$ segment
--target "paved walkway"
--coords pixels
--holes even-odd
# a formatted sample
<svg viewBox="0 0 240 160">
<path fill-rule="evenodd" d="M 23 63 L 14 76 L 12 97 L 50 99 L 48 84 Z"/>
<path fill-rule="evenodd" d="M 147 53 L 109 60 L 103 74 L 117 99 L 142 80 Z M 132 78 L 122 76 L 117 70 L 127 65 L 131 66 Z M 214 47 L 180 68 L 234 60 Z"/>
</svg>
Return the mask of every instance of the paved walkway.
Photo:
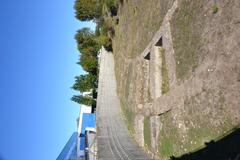
<svg viewBox="0 0 240 160">
<path fill-rule="evenodd" d="M 97 112 L 97 130 L 98 152 L 98 158 L 101 160 L 115 160 L 113 159 L 122 160 L 129 160 L 127 159 L 136 160 L 145 160 L 149 159 L 145 153 L 138 147 L 136 143 L 131 137 L 124 123 L 123 117 L 122 117 L 120 109 L 120 103 L 117 95 L 116 88 L 116 83 L 114 67 L 114 59 L 112 54 L 102 50 L 101 56 L 98 91 Z"/>
</svg>

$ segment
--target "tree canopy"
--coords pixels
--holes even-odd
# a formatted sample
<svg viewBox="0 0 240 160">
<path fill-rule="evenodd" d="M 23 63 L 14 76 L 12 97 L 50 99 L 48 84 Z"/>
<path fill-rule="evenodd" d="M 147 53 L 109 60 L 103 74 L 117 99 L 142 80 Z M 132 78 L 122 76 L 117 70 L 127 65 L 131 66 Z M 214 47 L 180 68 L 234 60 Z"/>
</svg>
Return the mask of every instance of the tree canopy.
<svg viewBox="0 0 240 160">
<path fill-rule="evenodd" d="M 98 51 L 100 47 L 98 43 L 96 42 L 95 38 L 95 34 L 88 28 L 83 28 L 79 30 L 78 30 L 75 36 L 75 40 L 76 40 L 78 46 L 78 50 L 83 54 L 87 54 L 95 56 L 97 56 Z"/>
<path fill-rule="evenodd" d="M 77 103 L 86 105 L 91 106 L 93 105 L 94 107 L 96 104 L 96 102 L 93 98 L 80 95 L 76 96 L 75 94 L 71 99 L 73 101 Z"/>
<path fill-rule="evenodd" d="M 76 76 L 75 78 L 75 82 L 73 86 L 72 87 L 74 90 L 79 91 L 82 93 L 85 92 L 89 91 L 94 88 L 96 87 L 96 82 L 97 84 L 96 79 L 97 79 L 96 76 L 89 74 L 87 74 L 85 75 Z"/>
<path fill-rule="evenodd" d="M 100 46 L 99 44 L 96 40 L 95 34 L 88 28 L 83 28 L 79 30 L 78 30 L 75 36 L 79 52 L 81 53 L 80 58 L 78 64 L 80 64 L 83 68 L 86 71 L 92 74 L 96 74 L 97 70 L 97 55 L 99 48 L 100 50 Z"/>
<path fill-rule="evenodd" d="M 83 21 L 93 21 L 97 23 L 96 29 L 95 33 L 88 28 L 83 28 L 78 30 L 75 36 L 75 39 L 77 43 L 77 47 L 80 53 L 80 57 L 77 63 L 82 66 L 82 67 L 88 74 L 77 76 L 75 78 L 75 82 L 72 87 L 73 89 L 82 93 L 92 90 L 94 99 L 97 97 L 97 92 L 98 60 L 98 52 L 103 45 L 107 51 L 112 51 L 112 42 L 111 38 L 113 37 L 114 33 L 114 27 L 112 26 L 112 22 L 106 20 L 104 16 L 105 15 L 117 16 L 118 0 L 75 0 L 74 8 L 75 10 L 75 16 L 78 20 Z M 78 103 L 87 105 L 96 106 L 96 102 L 93 98 L 86 96 L 78 95 L 74 95 L 71 100 Z"/>
<path fill-rule="evenodd" d="M 98 0 L 76 0 L 75 3 L 74 7 L 75 11 L 75 14 L 76 18 L 80 20 L 81 21 L 87 21 L 94 20 L 100 17 L 101 13 L 101 7 L 99 3 L 98 4 Z"/>
</svg>

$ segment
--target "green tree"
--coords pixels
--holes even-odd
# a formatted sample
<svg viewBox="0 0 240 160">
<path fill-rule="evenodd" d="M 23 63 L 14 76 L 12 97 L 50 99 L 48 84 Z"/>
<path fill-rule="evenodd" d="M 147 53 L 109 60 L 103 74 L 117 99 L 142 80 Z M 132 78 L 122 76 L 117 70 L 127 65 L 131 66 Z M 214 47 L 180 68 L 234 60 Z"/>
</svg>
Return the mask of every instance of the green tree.
<svg viewBox="0 0 240 160">
<path fill-rule="evenodd" d="M 75 82 L 73 86 L 72 87 L 74 90 L 79 91 L 82 93 L 90 90 L 95 88 L 96 86 L 96 82 L 97 84 L 96 80 L 97 80 L 96 76 L 95 76 L 91 74 L 87 74 L 85 75 L 76 76 L 75 78 Z"/>
<path fill-rule="evenodd" d="M 100 35 L 97 37 L 96 36 L 96 40 L 100 46 L 104 46 L 104 48 L 108 51 L 112 51 L 112 40 L 107 36 L 102 34 Z"/>
<path fill-rule="evenodd" d="M 75 17 L 81 21 L 84 21 L 95 20 L 101 16 L 101 6 L 99 2 L 99 0 L 76 0 L 75 3 L 74 7 L 75 11 Z"/>
<path fill-rule="evenodd" d="M 94 32 L 93 32 L 88 28 L 83 28 L 79 30 L 78 30 L 75 36 L 76 42 L 77 40 L 78 50 L 81 52 L 79 53 L 91 55 L 96 57 L 99 49 L 100 49 L 100 47 L 98 43 L 97 43 L 95 39 L 95 35 Z"/>
<path fill-rule="evenodd" d="M 88 56 L 88 55 L 81 54 L 79 62 L 76 63 L 80 64 L 85 71 L 90 73 L 94 75 L 98 74 L 97 73 L 98 66 L 97 57 Z"/>
<path fill-rule="evenodd" d="M 78 50 L 79 50 L 81 54 L 78 64 L 80 64 L 83 68 L 86 71 L 92 74 L 96 74 L 97 72 L 97 55 L 100 48 L 100 44 L 97 42 L 95 34 L 88 28 L 83 28 L 79 30 L 78 30 L 75 36 L 78 46 Z"/>
<path fill-rule="evenodd" d="M 77 103 L 86 105 L 91 106 L 96 106 L 96 102 L 93 98 L 80 95 L 75 95 L 70 99 L 73 101 Z"/>
</svg>

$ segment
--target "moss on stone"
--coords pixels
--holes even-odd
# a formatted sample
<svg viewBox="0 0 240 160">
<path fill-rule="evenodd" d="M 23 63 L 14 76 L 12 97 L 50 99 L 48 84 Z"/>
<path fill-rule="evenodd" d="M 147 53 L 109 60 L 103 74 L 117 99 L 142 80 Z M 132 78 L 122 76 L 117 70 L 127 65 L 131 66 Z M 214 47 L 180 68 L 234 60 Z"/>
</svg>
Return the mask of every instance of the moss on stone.
<svg viewBox="0 0 240 160">
<path fill-rule="evenodd" d="M 127 104 L 122 100 L 121 101 L 121 106 L 122 112 L 125 118 L 125 122 L 127 126 L 127 127 L 131 134 L 134 134 L 135 132 L 134 127 L 135 113 L 130 109 L 132 108 L 129 108 Z"/>
<path fill-rule="evenodd" d="M 146 146 L 148 150 L 151 150 L 151 137 L 150 122 L 150 117 L 145 117 L 144 120 L 144 138 L 145 148 Z"/>
<path fill-rule="evenodd" d="M 165 55 L 165 51 L 161 46 L 159 49 L 160 51 L 162 62 L 161 72 L 162 76 L 162 84 L 161 91 L 162 89 L 162 94 L 166 94 L 169 90 L 169 80 L 167 67 Z"/>
</svg>

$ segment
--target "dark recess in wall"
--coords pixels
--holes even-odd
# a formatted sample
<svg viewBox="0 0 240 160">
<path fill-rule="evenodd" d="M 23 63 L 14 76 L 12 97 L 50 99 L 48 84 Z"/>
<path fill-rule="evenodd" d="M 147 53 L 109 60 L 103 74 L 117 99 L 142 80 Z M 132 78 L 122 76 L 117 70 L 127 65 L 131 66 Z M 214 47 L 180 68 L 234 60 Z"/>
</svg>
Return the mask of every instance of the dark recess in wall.
<svg viewBox="0 0 240 160">
<path fill-rule="evenodd" d="M 162 47 L 163 43 L 162 41 L 162 37 L 160 37 L 160 38 L 156 44 L 155 45 L 155 46 Z"/>
<path fill-rule="evenodd" d="M 149 60 L 150 60 L 150 51 L 144 58 L 144 59 Z"/>
</svg>

